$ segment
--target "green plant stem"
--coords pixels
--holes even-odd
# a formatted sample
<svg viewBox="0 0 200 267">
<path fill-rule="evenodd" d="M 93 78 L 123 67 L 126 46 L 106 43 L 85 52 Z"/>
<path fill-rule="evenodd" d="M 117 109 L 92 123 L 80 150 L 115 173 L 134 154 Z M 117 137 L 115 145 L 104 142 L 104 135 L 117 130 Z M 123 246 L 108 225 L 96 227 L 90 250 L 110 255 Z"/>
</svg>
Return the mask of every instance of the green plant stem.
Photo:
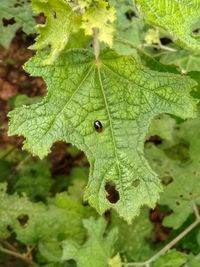
<svg viewBox="0 0 200 267">
<path fill-rule="evenodd" d="M 3 160 L 7 158 L 11 153 L 12 155 L 12 152 L 17 148 L 14 147 L 12 148 L 5 153 L 0 159 Z"/>
<path fill-rule="evenodd" d="M 153 45 L 143 44 L 143 47 L 151 47 L 164 50 L 171 52 L 176 52 L 176 49 L 166 46 L 165 46 L 161 44 L 155 45 L 151 44 Z"/>
<path fill-rule="evenodd" d="M 97 63 L 99 59 L 100 50 L 100 46 L 98 38 L 99 31 L 98 28 L 94 28 L 93 31 L 93 47 L 94 53 L 96 60 Z"/>
<path fill-rule="evenodd" d="M 32 261 L 24 255 L 20 254 L 20 253 L 9 250 L 2 247 L 0 247 L 0 251 L 7 254 L 15 257 L 20 259 L 26 263 L 29 265 L 27 266 L 34 266 L 34 265 L 33 261 Z"/>
<path fill-rule="evenodd" d="M 130 267 L 139 266 L 150 267 L 150 264 L 156 260 L 162 255 L 164 254 L 169 250 L 176 244 L 184 237 L 196 227 L 200 224 L 200 217 L 197 206 L 195 204 L 194 206 L 194 212 L 196 216 L 196 220 L 191 224 L 182 232 L 170 242 L 154 255 L 146 261 L 144 262 L 122 263 L 124 264 L 121 264 L 125 267 Z"/>
</svg>

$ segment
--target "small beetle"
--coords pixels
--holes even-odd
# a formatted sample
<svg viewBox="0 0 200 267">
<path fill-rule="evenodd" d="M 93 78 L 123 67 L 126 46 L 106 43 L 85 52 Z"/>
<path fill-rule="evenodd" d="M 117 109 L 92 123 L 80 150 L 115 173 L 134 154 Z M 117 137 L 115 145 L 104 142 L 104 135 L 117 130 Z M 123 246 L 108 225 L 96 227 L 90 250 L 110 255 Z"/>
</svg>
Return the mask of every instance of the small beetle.
<svg viewBox="0 0 200 267">
<path fill-rule="evenodd" d="M 100 121 L 96 120 L 95 122 L 94 120 L 94 126 L 95 130 L 99 133 L 102 132 L 103 128 L 102 123 Z"/>
</svg>

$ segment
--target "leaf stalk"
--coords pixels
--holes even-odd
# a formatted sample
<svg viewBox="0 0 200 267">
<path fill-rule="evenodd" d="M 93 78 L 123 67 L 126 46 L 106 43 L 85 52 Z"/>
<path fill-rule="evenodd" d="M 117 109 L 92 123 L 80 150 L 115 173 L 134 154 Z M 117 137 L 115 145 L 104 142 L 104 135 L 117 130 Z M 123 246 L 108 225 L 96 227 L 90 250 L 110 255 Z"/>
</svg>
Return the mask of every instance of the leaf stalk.
<svg viewBox="0 0 200 267">
<path fill-rule="evenodd" d="M 99 33 L 99 29 L 98 28 L 94 28 L 93 31 L 93 48 L 96 61 L 98 64 L 100 51 L 100 46 L 98 37 Z"/>
</svg>

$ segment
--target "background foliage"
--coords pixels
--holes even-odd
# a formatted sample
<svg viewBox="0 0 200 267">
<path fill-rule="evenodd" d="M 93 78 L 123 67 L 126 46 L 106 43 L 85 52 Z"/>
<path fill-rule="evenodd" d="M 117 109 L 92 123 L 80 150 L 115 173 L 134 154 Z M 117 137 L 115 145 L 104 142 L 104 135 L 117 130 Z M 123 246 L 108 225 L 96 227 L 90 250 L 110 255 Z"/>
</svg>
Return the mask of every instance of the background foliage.
<svg viewBox="0 0 200 267">
<path fill-rule="evenodd" d="M 198 108 L 199 90 L 199 14 L 200 4 L 198 0 L 184 1 L 150 1 L 146 0 L 128 1 L 89 1 L 40 0 L 26 1 L 10 0 L 0 2 L 0 43 L 2 47 L 0 51 L 3 63 L 0 67 L 0 209 L 0 266 L 89 267 L 129 267 L 133 266 L 174 267 L 200 267 L 200 220 L 198 208 L 200 204 L 200 192 L 199 145 L 200 125 Z M 48 87 L 48 94 L 41 78 L 32 78 L 21 69 L 21 65 L 35 53 L 27 49 L 28 45 L 38 52 L 24 67 L 33 76 L 42 76 Z M 10 114 L 10 124 L 9 133 L 25 136 L 24 146 L 31 154 L 21 149 L 23 141 L 20 137 L 7 137 L 8 120 L 5 114 L 14 109 Z M 103 133 L 96 133 L 92 124 L 97 118 L 103 123 Z M 96 34 L 95 41 L 100 43 L 102 50 L 100 57 L 93 38 Z M 77 147 L 58 142 L 51 148 L 56 141 L 65 141 Z M 36 28 L 36 21 L 38 34 L 34 43 Z M 88 158 L 81 152 L 76 147 L 84 151 Z M 172 244 L 165 250 L 167 243 Z M 36 13 L 33 18 L 32 9 Z"/>
</svg>

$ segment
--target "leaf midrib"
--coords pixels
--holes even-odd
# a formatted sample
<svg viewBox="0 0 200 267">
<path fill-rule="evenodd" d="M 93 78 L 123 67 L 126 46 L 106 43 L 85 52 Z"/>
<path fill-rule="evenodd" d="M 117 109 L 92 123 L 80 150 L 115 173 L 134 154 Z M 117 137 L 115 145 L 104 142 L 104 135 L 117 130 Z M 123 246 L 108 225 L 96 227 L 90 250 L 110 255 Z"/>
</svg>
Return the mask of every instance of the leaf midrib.
<svg viewBox="0 0 200 267">
<path fill-rule="evenodd" d="M 102 94 L 104 100 L 105 106 L 108 116 L 111 132 L 113 146 L 114 148 L 114 153 L 115 155 L 118 172 L 120 184 L 120 188 L 122 189 L 120 193 L 122 193 L 122 197 L 120 194 L 120 200 L 122 200 L 124 208 L 126 208 L 125 201 L 126 198 L 125 197 L 123 189 L 123 184 L 121 178 L 122 177 L 121 172 L 120 165 L 119 167 L 120 161 L 118 155 L 116 143 L 114 135 L 114 129 L 113 131 L 112 121 L 109 108 L 107 101 L 105 92 L 101 76 L 100 68 L 101 67 L 97 66 L 98 76 L 100 84 L 100 86 Z M 127 210 L 126 213 L 128 214 Z"/>
</svg>

